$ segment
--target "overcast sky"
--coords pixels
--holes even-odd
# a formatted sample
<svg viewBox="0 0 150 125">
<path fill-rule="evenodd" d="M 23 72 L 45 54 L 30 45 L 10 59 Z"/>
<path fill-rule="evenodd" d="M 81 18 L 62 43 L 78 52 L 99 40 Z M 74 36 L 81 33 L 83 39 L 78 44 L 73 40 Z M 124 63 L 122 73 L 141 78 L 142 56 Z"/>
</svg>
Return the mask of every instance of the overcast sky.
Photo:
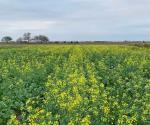
<svg viewBox="0 0 150 125">
<path fill-rule="evenodd" d="M 146 40 L 150 39 L 150 0 L 0 0 L 0 37 L 7 35 L 11 36 L 15 39 L 22 35 L 25 32 L 30 32 L 34 35 L 39 34 L 44 34 L 48 36 L 52 40 Z"/>
</svg>

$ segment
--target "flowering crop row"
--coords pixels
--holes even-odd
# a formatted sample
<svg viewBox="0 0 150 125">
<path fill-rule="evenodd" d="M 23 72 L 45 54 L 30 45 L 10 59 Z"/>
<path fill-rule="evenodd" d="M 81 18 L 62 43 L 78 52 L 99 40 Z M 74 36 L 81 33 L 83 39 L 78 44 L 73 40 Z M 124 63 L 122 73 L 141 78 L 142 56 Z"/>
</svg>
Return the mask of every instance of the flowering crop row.
<svg viewBox="0 0 150 125">
<path fill-rule="evenodd" d="M 112 45 L 108 46 L 104 45 L 37 45 L 28 45 L 24 46 L 5 46 L 0 48 L 0 125 L 76 125 L 150 125 L 150 52 L 149 48 L 145 48 L 132 46 Z"/>
</svg>

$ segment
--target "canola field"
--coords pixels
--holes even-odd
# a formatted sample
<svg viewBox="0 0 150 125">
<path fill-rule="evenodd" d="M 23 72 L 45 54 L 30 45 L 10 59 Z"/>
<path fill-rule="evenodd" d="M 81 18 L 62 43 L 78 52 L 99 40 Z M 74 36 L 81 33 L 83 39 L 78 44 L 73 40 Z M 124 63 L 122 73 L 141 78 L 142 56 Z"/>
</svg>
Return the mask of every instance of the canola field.
<svg viewBox="0 0 150 125">
<path fill-rule="evenodd" d="M 21 45 L 5 45 L 0 47 L 0 125 L 150 125 L 150 49 L 142 47 L 123 45 Z"/>
</svg>

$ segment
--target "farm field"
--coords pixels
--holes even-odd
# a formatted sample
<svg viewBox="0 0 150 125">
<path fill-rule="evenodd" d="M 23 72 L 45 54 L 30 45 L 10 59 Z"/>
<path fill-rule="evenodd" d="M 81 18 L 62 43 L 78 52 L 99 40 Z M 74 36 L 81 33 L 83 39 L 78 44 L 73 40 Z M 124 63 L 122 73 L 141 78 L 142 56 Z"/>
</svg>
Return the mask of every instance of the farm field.
<svg viewBox="0 0 150 125">
<path fill-rule="evenodd" d="M 150 48 L 124 45 L 21 45 L 4 45 L 0 47 L 0 125 L 150 125 Z"/>
</svg>

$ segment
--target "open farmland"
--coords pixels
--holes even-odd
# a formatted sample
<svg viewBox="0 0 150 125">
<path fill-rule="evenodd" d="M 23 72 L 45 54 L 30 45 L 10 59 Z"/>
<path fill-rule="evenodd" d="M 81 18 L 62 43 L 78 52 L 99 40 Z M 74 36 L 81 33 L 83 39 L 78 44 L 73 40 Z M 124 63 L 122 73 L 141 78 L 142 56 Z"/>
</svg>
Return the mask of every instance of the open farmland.
<svg viewBox="0 0 150 125">
<path fill-rule="evenodd" d="M 21 45 L 4 45 L 0 47 L 0 125 L 68 125 L 135 125 L 150 125 L 150 49 L 143 47 L 123 45 Z"/>
</svg>

